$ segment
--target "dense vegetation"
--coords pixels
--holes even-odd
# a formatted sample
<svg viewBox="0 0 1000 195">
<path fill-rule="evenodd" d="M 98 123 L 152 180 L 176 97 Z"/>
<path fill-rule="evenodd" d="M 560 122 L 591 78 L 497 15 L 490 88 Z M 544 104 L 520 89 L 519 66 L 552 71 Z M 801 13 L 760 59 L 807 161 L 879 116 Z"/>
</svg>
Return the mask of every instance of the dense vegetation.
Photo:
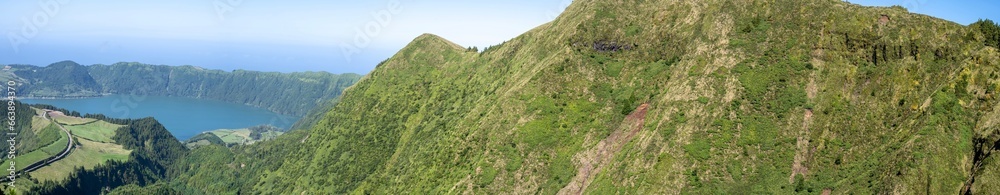
<svg viewBox="0 0 1000 195">
<path fill-rule="evenodd" d="M 312 129 L 314 125 L 318 123 L 327 113 L 329 111 L 339 102 L 339 97 L 329 100 L 324 101 L 318 104 L 314 108 L 310 110 L 301 118 L 292 125 L 289 130 L 305 130 Z"/>
<path fill-rule="evenodd" d="M 105 94 L 123 94 L 188 97 L 210 99 L 245 104 L 266 109 L 280 113 L 301 116 L 319 104 L 339 96 L 343 90 L 361 78 L 358 74 L 345 74 L 337 75 L 324 72 L 310 72 L 286 73 L 237 70 L 230 72 L 219 70 L 208 70 L 192 66 L 175 66 L 151 65 L 136 63 L 118 63 L 110 65 L 99 65 L 83 66 L 70 61 L 63 61 L 44 67 L 39 67 L 24 65 L 13 65 L 13 74 L 25 81 L 22 92 L 25 96 L 42 97 L 76 97 L 97 96 Z"/>
<path fill-rule="evenodd" d="M 868 194 L 881 192 L 951 194 L 964 190 L 983 191 L 1000 181 L 980 176 L 1000 165 L 974 159 L 993 150 L 994 143 L 985 138 L 995 135 L 996 126 L 982 123 L 994 109 L 999 74 L 996 48 L 991 48 L 982 30 L 908 12 L 900 7 L 863 7 L 838 1 L 575 1 L 559 18 L 502 44 L 478 53 L 429 34 L 419 37 L 345 93 L 341 100 L 313 129 L 305 144 L 275 171 L 265 173 L 253 190 L 265 193 L 422 193 L 529 193 L 584 192 L 602 194 L 750 193 L 755 194 L 819 193 L 823 192 Z"/>
<path fill-rule="evenodd" d="M 174 164 L 170 169 L 177 174 L 168 180 L 162 180 L 155 184 L 143 187 L 139 185 L 127 186 L 115 189 L 111 194 L 131 194 L 135 192 L 166 192 L 182 194 L 261 194 L 253 190 L 254 184 L 258 183 L 260 176 L 276 169 L 285 160 L 292 158 L 289 154 L 302 146 L 302 141 L 307 135 L 308 131 L 292 131 L 273 140 L 265 141 L 249 145 L 235 145 L 229 148 L 219 145 L 210 145 L 202 146 L 192 150 L 189 154 Z"/>
<path fill-rule="evenodd" d="M 974 28 L 979 30 L 983 37 L 983 41 L 985 45 L 994 47 L 995 48 L 1000 48 L 1000 26 L 992 20 L 987 19 L 983 20 L 980 20 L 970 25 L 971 28 Z M 975 34 L 970 32 L 971 36 L 975 36 Z"/>
<path fill-rule="evenodd" d="M 200 143 L 196 145 L 192 145 L 194 144 L 188 146 L 189 148 L 196 147 L 202 143 L 203 141 L 205 144 L 214 145 L 219 145 L 226 146 L 226 144 L 221 138 L 216 135 L 212 133 L 201 133 L 185 141 L 187 143 Z"/>
<path fill-rule="evenodd" d="M 278 131 L 282 131 L 282 129 L 269 125 L 261 125 L 257 126 L 247 128 L 251 131 L 249 136 L 251 139 L 258 140 L 264 138 L 262 137 L 264 133 Z"/>
<path fill-rule="evenodd" d="M 483 50 L 464 48 L 432 34 L 421 35 L 346 92 L 308 131 L 292 131 L 271 141 L 231 147 L 209 145 L 192 150 L 186 155 L 142 155 L 176 159 L 166 172 L 167 178 L 134 182 L 111 193 L 246 194 L 405 194 L 511 193 L 676 194 L 874 194 L 878 193 L 925 194 L 988 193 L 1000 186 L 1000 162 L 993 152 L 1000 148 L 1000 54 L 991 44 L 991 22 L 965 26 L 909 12 L 901 7 L 864 7 L 835 0 L 807 1 L 780 0 L 708 1 L 575 1 L 560 17 L 509 41 Z"/>
<path fill-rule="evenodd" d="M 90 75 L 87 67 L 81 66 L 71 61 L 64 61 L 51 64 L 44 68 L 40 68 L 24 65 L 11 65 L 15 68 L 13 72 L 16 76 L 22 78 L 25 82 L 19 83 L 19 92 L 20 96 L 36 96 L 39 94 L 58 94 L 61 96 L 95 96 L 100 94 L 102 88 Z M 42 95 L 46 97 L 51 95 Z"/>
</svg>

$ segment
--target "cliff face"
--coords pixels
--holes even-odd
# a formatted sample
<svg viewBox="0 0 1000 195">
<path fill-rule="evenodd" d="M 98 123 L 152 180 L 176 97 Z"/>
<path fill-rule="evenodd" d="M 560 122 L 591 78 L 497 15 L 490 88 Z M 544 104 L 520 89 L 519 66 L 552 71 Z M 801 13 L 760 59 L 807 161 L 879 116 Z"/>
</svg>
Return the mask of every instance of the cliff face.
<svg viewBox="0 0 1000 195">
<path fill-rule="evenodd" d="M 908 13 L 902 8 L 863 7 L 838 1 L 747 0 L 743 1 L 645 1 L 575 1 L 559 18 L 504 43 L 475 53 L 434 35 L 422 35 L 345 92 L 341 100 L 312 130 L 301 148 L 292 153 L 278 169 L 264 174 L 253 190 L 262 192 L 469 193 L 594 193 L 601 194 L 752 193 L 910 193 L 954 194 L 970 189 L 974 192 L 997 188 L 999 164 L 988 153 L 996 149 L 997 131 L 998 49 L 984 46 L 982 34 L 968 27 L 922 15 Z"/>
</svg>

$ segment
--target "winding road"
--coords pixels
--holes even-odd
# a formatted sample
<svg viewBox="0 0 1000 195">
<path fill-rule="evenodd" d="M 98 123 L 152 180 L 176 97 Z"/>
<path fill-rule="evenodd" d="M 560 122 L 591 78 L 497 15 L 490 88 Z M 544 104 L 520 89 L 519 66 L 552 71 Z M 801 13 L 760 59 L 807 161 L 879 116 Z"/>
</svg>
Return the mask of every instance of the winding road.
<svg viewBox="0 0 1000 195">
<path fill-rule="evenodd" d="M 33 163 L 25 167 L 18 171 L 16 175 L 19 176 L 24 173 L 33 171 L 39 168 L 43 167 L 63 158 L 71 152 L 74 141 L 72 134 L 60 124 L 47 116 L 54 111 L 48 110 L 44 110 L 45 112 L 40 116 L 46 119 L 53 123 L 61 129 L 67 136 L 69 141 L 66 146 L 66 149 L 61 152 L 57 155 L 51 156 L 47 158 Z M 8 177 L 0 178 L 0 182 L 6 182 L 10 179 Z"/>
</svg>

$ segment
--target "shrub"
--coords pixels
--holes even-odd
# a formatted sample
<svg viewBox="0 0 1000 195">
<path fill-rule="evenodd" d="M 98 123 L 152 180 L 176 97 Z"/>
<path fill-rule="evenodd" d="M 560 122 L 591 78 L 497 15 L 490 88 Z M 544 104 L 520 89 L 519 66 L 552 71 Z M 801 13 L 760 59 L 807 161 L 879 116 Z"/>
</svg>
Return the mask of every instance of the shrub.
<svg viewBox="0 0 1000 195">
<path fill-rule="evenodd" d="M 707 160 L 710 156 L 710 151 L 711 147 L 707 140 L 701 139 L 703 140 L 696 140 L 689 144 L 684 146 L 684 150 L 689 155 L 700 161 Z"/>
</svg>

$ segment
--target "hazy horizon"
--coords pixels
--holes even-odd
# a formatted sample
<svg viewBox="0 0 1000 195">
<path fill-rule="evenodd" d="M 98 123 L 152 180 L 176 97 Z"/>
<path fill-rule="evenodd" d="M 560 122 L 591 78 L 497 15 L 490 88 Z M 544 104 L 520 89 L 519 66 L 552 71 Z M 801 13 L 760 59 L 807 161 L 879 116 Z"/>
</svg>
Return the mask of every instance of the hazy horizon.
<svg viewBox="0 0 1000 195">
<path fill-rule="evenodd" d="M 0 64 L 28 64 L 42 66 L 67 59 L 82 64 L 109 64 L 122 61 L 170 65 L 189 65 L 226 70 L 240 69 L 283 72 L 324 71 L 335 73 L 367 73 L 379 62 L 389 57 L 411 40 L 424 33 L 436 34 L 462 45 L 484 47 L 502 42 L 549 21 L 561 12 L 570 1 L 566 0 L 489 2 L 384 0 L 359 2 L 347 1 L 321 1 L 309 0 L 274 2 L 239 0 L 200 1 L 196 0 L 131 2 L 50 0 L 28 1 L 0 0 L 0 25 L 8 43 L 0 45 Z M 35 26 L 39 32 L 26 36 L 22 31 L 27 26 Z"/>
<path fill-rule="evenodd" d="M 237 69 L 285 72 L 318 71 L 365 74 L 372 70 L 378 62 L 390 57 L 414 38 L 424 33 L 436 34 L 463 46 L 480 48 L 501 43 L 555 18 L 572 1 L 564 0 L 487 2 L 483 1 L 432 1 L 389 0 L 361 2 L 304 0 L 281 2 L 266 2 L 235 0 L 199 1 L 195 0 L 138 2 L 46 0 L 30 1 L 0 0 L 0 23 L 8 44 L 0 44 L 0 64 L 27 64 L 41 66 L 64 60 L 71 60 L 84 65 L 132 62 L 161 65 L 189 65 L 229 71 Z M 998 4 L 980 0 L 944 2 L 923 0 L 863 1 L 851 0 L 852 3 L 875 6 L 901 5 L 912 12 L 926 14 L 967 25 L 979 18 L 998 19 L 988 11 L 997 9 Z M 38 30 L 32 35 L 30 26 Z"/>
</svg>

